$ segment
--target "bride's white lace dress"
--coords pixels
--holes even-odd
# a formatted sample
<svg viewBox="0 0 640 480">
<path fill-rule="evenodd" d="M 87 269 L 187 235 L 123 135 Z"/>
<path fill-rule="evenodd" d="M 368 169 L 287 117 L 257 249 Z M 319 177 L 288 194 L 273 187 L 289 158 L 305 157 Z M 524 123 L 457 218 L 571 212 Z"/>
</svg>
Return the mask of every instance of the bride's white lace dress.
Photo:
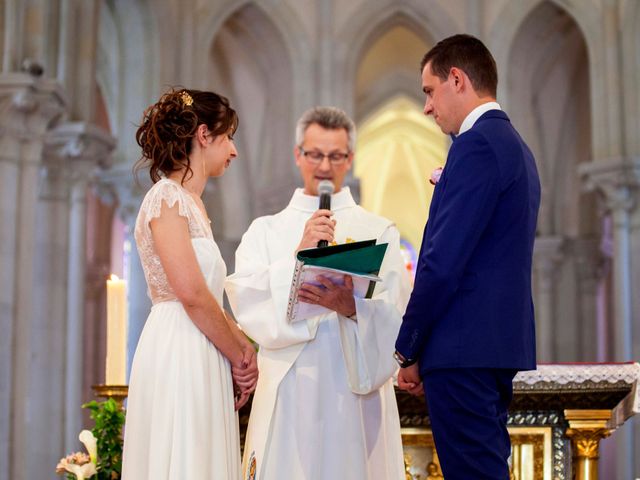
<svg viewBox="0 0 640 480">
<path fill-rule="evenodd" d="M 193 323 L 172 291 L 154 248 L 149 222 L 159 216 L 163 201 L 170 207 L 179 204 L 179 214 L 187 219 L 193 247 L 201 270 L 213 295 L 221 305 L 226 267 L 213 237 L 209 223 L 193 199 L 178 183 L 165 178 L 155 184 L 145 196 L 136 222 L 135 237 L 153 305 L 138 343 L 131 370 L 124 440 L 123 480 L 218 480 L 236 480 L 240 478 L 239 438 L 237 415 L 234 410 L 233 385 L 228 361 Z"/>
</svg>

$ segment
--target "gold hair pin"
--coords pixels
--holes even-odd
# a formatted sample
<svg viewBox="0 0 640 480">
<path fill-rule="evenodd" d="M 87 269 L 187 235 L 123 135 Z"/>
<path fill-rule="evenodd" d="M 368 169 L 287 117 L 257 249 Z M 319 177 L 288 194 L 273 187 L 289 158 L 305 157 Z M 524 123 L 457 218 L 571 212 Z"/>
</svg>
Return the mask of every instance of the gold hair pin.
<svg viewBox="0 0 640 480">
<path fill-rule="evenodd" d="M 179 95 L 184 106 L 191 106 L 193 103 L 193 99 L 191 95 L 186 91 L 182 91 Z"/>
</svg>

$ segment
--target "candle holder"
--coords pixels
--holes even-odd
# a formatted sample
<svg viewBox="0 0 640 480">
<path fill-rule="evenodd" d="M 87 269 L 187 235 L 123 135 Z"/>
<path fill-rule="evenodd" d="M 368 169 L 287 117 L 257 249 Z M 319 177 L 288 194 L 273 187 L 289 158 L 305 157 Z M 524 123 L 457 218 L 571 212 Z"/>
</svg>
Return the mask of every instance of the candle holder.
<svg viewBox="0 0 640 480">
<path fill-rule="evenodd" d="M 123 405 L 124 400 L 128 397 L 128 385 L 107 385 L 101 384 L 99 385 L 93 385 L 92 388 L 97 396 L 105 399 L 113 398 L 119 406 L 120 408 L 124 408 Z"/>
</svg>

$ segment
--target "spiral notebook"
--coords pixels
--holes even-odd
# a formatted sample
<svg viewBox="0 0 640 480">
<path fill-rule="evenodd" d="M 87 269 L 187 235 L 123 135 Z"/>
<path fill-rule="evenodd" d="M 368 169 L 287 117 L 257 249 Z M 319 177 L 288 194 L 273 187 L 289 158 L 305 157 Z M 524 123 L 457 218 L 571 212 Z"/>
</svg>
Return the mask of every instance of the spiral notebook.
<svg viewBox="0 0 640 480">
<path fill-rule="evenodd" d="M 378 244 L 375 239 L 326 247 L 302 250 L 298 253 L 288 301 L 287 318 L 290 323 L 308 319 L 314 316 L 331 312 L 327 308 L 319 305 L 306 303 L 298 301 L 298 292 L 301 285 L 307 283 L 319 285 L 316 277 L 320 275 L 328 278 L 335 283 L 343 284 L 344 275 L 350 275 L 353 280 L 355 296 L 361 298 L 371 298 L 375 287 L 375 283 L 382 280 L 378 275 L 388 244 Z"/>
</svg>

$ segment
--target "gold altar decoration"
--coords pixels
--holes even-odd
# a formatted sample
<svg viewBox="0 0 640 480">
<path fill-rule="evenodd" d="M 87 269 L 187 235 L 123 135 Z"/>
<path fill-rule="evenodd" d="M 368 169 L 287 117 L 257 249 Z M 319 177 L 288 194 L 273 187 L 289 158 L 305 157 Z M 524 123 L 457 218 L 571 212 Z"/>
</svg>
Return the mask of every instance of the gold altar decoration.
<svg viewBox="0 0 640 480">
<path fill-rule="evenodd" d="M 101 384 L 99 385 L 92 385 L 91 389 L 92 388 L 97 396 L 101 398 L 113 398 L 120 407 L 124 408 L 123 404 L 128 395 L 128 385 L 107 385 Z"/>
<path fill-rule="evenodd" d="M 544 480 L 551 479 L 552 455 L 552 431 L 551 427 L 508 427 L 512 446 L 510 471 L 512 480 Z"/>
<path fill-rule="evenodd" d="M 402 428 L 402 441 L 405 452 L 419 452 L 419 455 L 411 455 L 411 453 L 405 453 L 405 467 L 408 480 L 413 480 L 418 477 L 421 480 L 443 480 L 443 476 L 436 450 L 431 430 L 421 429 Z M 421 459 L 425 458 L 425 453 L 428 461 L 420 463 Z"/>
<path fill-rule="evenodd" d="M 624 364 L 570 364 L 540 365 L 536 371 L 519 373 L 514 380 L 514 396 L 509 410 L 508 427 L 512 445 L 510 469 L 510 480 L 598 480 L 599 441 L 610 435 L 630 417 L 640 412 L 640 364 L 631 362 Z M 396 394 L 400 416 L 407 480 L 444 480 L 433 441 L 426 405 L 423 397 L 414 397 L 397 389 Z"/>
<path fill-rule="evenodd" d="M 599 441 L 611 434 L 612 430 L 606 427 L 611 418 L 611 410 L 565 410 L 565 417 L 569 424 L 566 434 L 571 440 L 572 444 L 574 473 L 575 480 L 598 480 Z"/>
</svg>

